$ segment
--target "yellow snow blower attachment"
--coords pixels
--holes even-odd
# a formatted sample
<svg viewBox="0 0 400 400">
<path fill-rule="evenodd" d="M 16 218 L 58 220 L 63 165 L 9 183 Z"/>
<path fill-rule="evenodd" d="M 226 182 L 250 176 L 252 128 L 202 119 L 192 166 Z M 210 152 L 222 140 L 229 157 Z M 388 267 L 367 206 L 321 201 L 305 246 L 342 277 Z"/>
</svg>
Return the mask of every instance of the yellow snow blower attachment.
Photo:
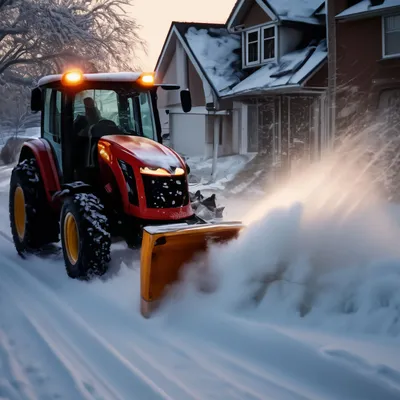
<svg viewBox="0 0 400 400">
<path fill-rule="evenodd" d="M 141 314 L 147 318 L 155 311 L 170 285 L 179 280 L 182 268 L 197 257 L 205 254 L 209 245 L 213 243 L 225 243 L 237 237 L 244 225 L 239 222 L 225 222 L 217 224 L 200 224 L 196 225 L 182 224 L 174 224 L 162 226 L 150 226 L 144 228 L 141 253 Z"/>
</svg>

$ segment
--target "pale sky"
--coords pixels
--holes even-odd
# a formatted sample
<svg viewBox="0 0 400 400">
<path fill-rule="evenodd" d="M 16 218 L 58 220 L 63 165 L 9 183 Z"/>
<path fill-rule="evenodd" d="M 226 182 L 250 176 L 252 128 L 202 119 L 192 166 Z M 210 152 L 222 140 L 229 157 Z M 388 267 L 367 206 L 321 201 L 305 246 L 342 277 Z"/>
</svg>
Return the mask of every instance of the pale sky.
<svg viewBox="0 0 400 400">
<path fill-rule="evenodd" d="M 169 29 L 172 20 L 184 22 L 204 22 L 225 23 L 235 3 L 235 0 L 133 0 L 134 5 L 130 11 L 133 16 L 142 27 L 141 32 L 141 36 L 147 41 L 148 49 L 148 56 L 142 56 L 141 64 L 143 69 L 149 71 L 153 70 Z"/>
</svg>

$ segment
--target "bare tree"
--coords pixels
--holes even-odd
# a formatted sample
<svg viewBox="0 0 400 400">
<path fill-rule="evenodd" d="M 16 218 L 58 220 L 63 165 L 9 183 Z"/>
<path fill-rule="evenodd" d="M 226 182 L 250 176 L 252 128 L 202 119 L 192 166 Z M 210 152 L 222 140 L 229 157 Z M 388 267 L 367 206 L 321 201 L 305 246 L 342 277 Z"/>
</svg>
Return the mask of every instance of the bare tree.
<svg viewBox="0 0 400 400">
<path fill-rule="evenodd" d="M 85 70 L 95 69 L 111 70 L 117 67 L 127 69 L 136 68 L 135 62 L 138 49 L 146 51 L 146 45 L 139 35 L 139 27 L 135 20 L 126 13 L 126 8 L 131 5 L 129 0 L 0 0 L 0 80 L 3 84 L 7 81 L 12 81 L 20 83 L 29 83 L 29 76 L 58 72 L 65 66 L 84 66 Z"/>
</svg>

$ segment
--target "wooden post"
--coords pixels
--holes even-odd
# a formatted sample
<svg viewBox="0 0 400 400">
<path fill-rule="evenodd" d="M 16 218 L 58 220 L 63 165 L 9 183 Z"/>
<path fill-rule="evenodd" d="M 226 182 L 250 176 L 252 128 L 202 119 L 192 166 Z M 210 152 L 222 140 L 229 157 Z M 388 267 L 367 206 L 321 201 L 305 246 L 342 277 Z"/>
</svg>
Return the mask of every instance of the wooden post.
<svg viewBox="0 0 400 400">
<path fill-rule="evenodd" d="M 327 34 L 328 56 L 328 125 L 328 146 L 332 149 L 336 133 L 336 92 L 337 84 L 336 79 L 337 75 L 336 70 L 336 23 L 335 18 L 336 8 L 334 4 L 335 0 L 326 0 L 326 20 Z"/>
</svg>

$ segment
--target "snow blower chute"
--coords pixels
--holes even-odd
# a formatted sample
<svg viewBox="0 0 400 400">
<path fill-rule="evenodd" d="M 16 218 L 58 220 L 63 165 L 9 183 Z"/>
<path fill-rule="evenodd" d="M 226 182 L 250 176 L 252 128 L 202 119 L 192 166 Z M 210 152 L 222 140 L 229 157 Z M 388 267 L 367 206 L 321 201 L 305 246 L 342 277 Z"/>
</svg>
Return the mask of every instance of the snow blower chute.
<svg viewBox="0 0 400 400">
<path fill-rule="evenodd" d="M 111 256 L 111 241 L 123 238 L 130 247 L 141 247 L 142 313 L 148 317 L 162 297 L 168 285 L 178 278 L 180 269 L 198 253 L 205 251 L 210 240 L 219 242 L 233 239 L 242 227 L 241 223 L 210 224 L 197 216 L 191 202 L 188 183 L 188 167 L 182 157 L 170 148 L 162 144 L 160 120 L 157 109 L 157 89 L 178 90 L 179 86 L 154 82 L 154 73 L 104 73 L 86 74 L 74 69 L 62 75 L 52 75 L 41 78 L 31 97 L 31 110 L 42 113 L 41 137 L 23 143 L 18 162 L 11 175 L 9 196 L 11 229 L 17 253 L 39 252 L 53 243 L 61 242 L 67 274 L 72 278 L 87 280 L 94 276 L 106 274 Z M 189 90 L 181 90 L 180 95 L 183 112 L 191 111 L 191 98 Z"/>
</svg>

